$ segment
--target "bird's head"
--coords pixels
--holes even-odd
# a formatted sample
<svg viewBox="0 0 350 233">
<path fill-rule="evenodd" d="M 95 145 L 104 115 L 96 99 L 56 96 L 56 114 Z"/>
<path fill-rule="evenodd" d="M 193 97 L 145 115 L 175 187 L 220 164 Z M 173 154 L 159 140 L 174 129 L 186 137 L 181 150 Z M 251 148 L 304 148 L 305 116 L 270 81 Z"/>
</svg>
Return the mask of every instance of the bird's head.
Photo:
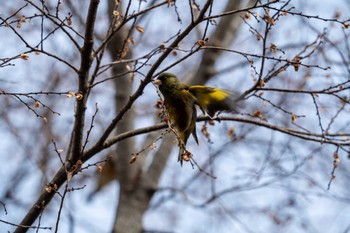
<svg viewBox="0 0 350 233">
<path fill-rule="evenodd" d="M 177 77 L 173 74 L 169 73 L 163 73 L 158 76 L 158 77 L 153 83 L 158 86 L 159 86 L 160 90 L 170 89 L 175 88 L 180 86 L 181 84 Z"/>
</svg>

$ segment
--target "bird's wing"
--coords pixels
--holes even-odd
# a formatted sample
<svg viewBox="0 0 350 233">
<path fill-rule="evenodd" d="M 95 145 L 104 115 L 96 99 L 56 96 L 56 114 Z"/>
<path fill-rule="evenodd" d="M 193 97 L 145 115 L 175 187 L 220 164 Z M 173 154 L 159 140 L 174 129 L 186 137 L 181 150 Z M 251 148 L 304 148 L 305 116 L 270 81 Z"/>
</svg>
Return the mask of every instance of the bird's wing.
<svg viewBox="0 0 350 233">
<path fill-rule="evenodd" d="M 196 85 L 198 86 L 190 86 L 188 90 L 192 95 L 196 97 L 198 103 L 202 110 L 204 109 L 204 110 L 210 117 L 214 116 L 216 112 L 221 111 L 237 111 L 234 109 L 235 105 L 235 101 L 233 98 L 234 95 L 231 92 L 217 88 L 215 88 L 204 86 L 200 86 Z"/>
</svg>

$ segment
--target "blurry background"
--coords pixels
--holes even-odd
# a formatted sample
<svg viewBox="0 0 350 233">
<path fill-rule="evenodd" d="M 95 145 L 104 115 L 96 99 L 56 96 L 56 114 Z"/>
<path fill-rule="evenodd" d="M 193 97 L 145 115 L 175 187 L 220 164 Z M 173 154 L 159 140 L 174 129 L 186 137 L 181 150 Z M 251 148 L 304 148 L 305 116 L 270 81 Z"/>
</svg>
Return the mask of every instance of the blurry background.
<svg viewBox="0 0 350 233">
<path fill-rule="evenodd" d="M 143 134 L 114 143 L 92 155 L 77 175 L 55 195 L 35 221 L 31 232 L 50 232 L 46 227 L 61 232 L 209 232 L 348 232 L 350 228 L 347 214 L 350 210 L 349 186 L 349 111 L 350 67 L 349 16 L 350 4 L 347 0 L 301 1 L 203 1 L 102 1 L 98 4 L 94 1 L 17 1 L 2 1 L 0 16 L 0 136 L 0 232 L 13 232 L 45 189 L 70 153 L 69 147 L 77 120 L 76 107 L 83 97 L 86 109 L 83 128 L 82 151 L 92 148 L 138 88 L 146 81 L 147 85 L 116 126 L 109 139 L 126 132 L 162 123 L 158 116 L 161 111 L 156 105 L 160 97 L 155 86 L 148 80 L 166 69 L 188 84 L 199 84 L 218 87 L 246 95 L 238 114 L 221 114 L 231 118 L 212 124 L 198 122 L 199 146 L 190 137 L 187 147 L 193 154 L 196 164 L 185 163 L 182 168 L 177 161 L 178 146 L 174 136 L 164 129 L 156 131 L 145 130 Z M 81 62 L 88 59 L 81 50 L 86 40 L 86 31 L 92 30 L 89 20 L 95 24 L 91 67 L 81 66 Z M 79 95 L 82 72 L 87 72 L 89 94 Z M 98 6 L 96 18 L 88 18 L 88 10 Z M 130 158 L 139 153 L 135 163 L 129 164 Z M 197 21 L 203 10 L 205 15 Z"/>
</svg>

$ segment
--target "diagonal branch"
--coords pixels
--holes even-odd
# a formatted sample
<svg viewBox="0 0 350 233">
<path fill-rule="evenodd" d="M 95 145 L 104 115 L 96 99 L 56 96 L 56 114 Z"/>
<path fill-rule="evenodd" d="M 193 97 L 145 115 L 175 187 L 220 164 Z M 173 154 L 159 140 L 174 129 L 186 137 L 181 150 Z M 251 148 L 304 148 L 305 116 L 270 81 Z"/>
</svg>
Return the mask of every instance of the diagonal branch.
<svg viewBox="0 0 350 233">
<path fill-rule="evenodd" d="M 94 27 L 99 1 L 100 0 L 91 0 L 87 16 L 85 38 L 84 45 L 81 51 L 81 66 L 79 72 L 79 91 L 83 96 L 81 100 L 76 99 L 75 120 L 70 143 L 66 160 L 72 162 L 72 164 L 68 164 L 68 170 L 81 156 L 81 152 L 84 128 L 85 111 L 87 98 L 86 93 L 87 92 L 89 71 L 92 60 L 92 53 L 94 41 Z M 48 192 L 44 190 L 22 221 L 19 227 L 15 231 L 15 233 L 20 233 L 27 232 L 28 228 L 22 227 L 20 226 L 31 226 L 40 214 L 42 209 L 49 203 L 56 192 Z M 66 169 L 63 165 L 55 175 L 50 184 L 58 188 L 67 180 Z"/>
<path fill-rule="evenodd" d="M 81 65 L 79 73 L 79 90 L 84 98 L 76 101 L 75 120 L 70 143 L 68 150 L 67 162 L 71 162 L 68 166 L 75 165 L 74 160 L 81 159 L 81 149 L 83 137 L 83 132 L 87 95 L 83 95 L 87 93 L 88 76 L 93 56 L 92 57 L 94 26 L 99 0 L 91 0 L 87 17 L 85 37 L 84 45 L 81 51 Z M 146 85 L 152 81 L 153 75 L 156 70 L 172 51 L 196 26 L 202 22 L 206 12 L 213 0 L 207 0 L 197 19 L 184 30 L 163 53 L 154 64 L 136 91 L 107 128 L 99 140 L 89 151 L 89 156 L 85 155 L 82 159 L 85 161 L 103 149 L 103 146 L 107 138 L 124 115 L 131 107 L 136 100 L 138 98 L 142 95 Z M 48 192 L 44 190 L 27 214 L 24 218 L 21 223 L 22 226 L 31 226 L 37 218 L 41 212 L 41 209 L 49 203 L 55 194 L 54 192 Z M 50 183 L 60 188 L 67 179 L 66 169 L 63 165 L 56 174 Z M 14 233 L 22 233 L 27 232 L 28 229 L 24 227 L 18 227 Z"/>
<path fill-rule="evenodd" d="M 141 82 L 138 88 L 132 96 L 130 96 L 129 100 L 120 111 L 116 117 L 112 121 L 103 134 L 97 143 L 91 149 L 91 151 L 98 151 L 103 145 L 106 140 L 118 123 L 123 117 L 125 113 L 129 110 L 135 101 L 142 95 L 145 88 L 148 84 L 152 81 L 153 75 L 158 68 L 162 63 L 168 56 L 178 45 L 196 26 L 202 22 L 204 17 L 205 13 L 211 4 L 213 0 L 207 0 L 207 1 L 199 15 L 197 19 L 192 23 L 181 33 L 179 35 L 173 42 L 170 46 L 166 48 L 162 55 L 155 61 L 153 65 L 145 77 Z"/>
</svg>

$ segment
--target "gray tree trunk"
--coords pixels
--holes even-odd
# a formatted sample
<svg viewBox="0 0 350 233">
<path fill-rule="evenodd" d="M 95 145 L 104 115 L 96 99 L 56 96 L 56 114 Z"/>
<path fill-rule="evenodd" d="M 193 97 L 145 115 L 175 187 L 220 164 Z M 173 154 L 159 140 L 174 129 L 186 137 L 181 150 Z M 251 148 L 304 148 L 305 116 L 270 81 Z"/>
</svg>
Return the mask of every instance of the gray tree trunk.
<svg viewBox="0 0 350 233">
<path fill-rule="evenodd" d="M 166 135 L 163 140 L 157 151 L 151 164 L 147 171 L 143 171 L 144 160 L 140 159 L 132 165 L 129 164 L 130 156 L 135 151 L 133 139 L 124 141 L 118 144 L 116 152 L 117 166 L 120 188 L 118 205 L 112 233 L 140 233 L 142 230 L 142 219 L 158 186 L 159 179 L 164 169 L 170 153 L 172 149 L 174 138 L 170 135 Z M 211 43 L 225 47 L 232 43 L 236 36 L 237 30 L 241 22 L 239 15 L 232 15 L 221 18 L 217 29 L 210 38 Z M 204 83 L 213 75 L 212 70 L 218 57 L 222 54 L 217 51 L 206 50 L 204 54 L 201 64 L 197 72 L 198 73 L 192 77 L 196 77 L 195 84 Z M 132 84 L 128 76 L 124 76 L 115 80 L 117 97 L 116 100 L 117 113 L 123 105 L 128 99 L 132 89 Z M 126 32 L 120 32 L 113 39 L 108 47 L 112 55 L 113 59 L 117 59 L 118 51 L 121 51 L 121 46 L 126 38 Z M 133 111 L 130 111 L 118 126 L 117 130 L 117 134 L 133 129 L 134 121 Z M 238 0 L 230 1 L 227 4 L 226 11 L 238 9 L 243 5 L 248 5 Z M 127 71 L 125 66 L 116 66 L 113 70 L 113 74 L 119 74 Z M 145 144 L 146 145 L 153 141 L 156 136 L 159 136 L 159 132 L 148 135 Z M 114 8 L 115 0 L 110 0 L 110 9 Z"/>
<path fill-rule="evenodd" d="M 209 39 L 208 45 L 210 45 L 227 48 L 233 43 L 237 36 L 238 30 L 242 22 L 241 17 L 245 14 L 243 13 L 226 16 L 221 18 L 215 30 Z M 211 49 L 213 50 L 205 50 L 203 54 L 202 59 L 198 68 L 190 78 L 190 79 L 187 83 L 191 85 L 198 84 L 204 84 L 212 77 L 216 74 L 215 64 L 217 60 L 223 51 L 219 50 Z M 233 11 L 242 8 L 247 7 L 254 4 L 255 1 L 250 0 L 250 1 L 233 0 L 229 0 L 226 5 L 225 12 Z"/>
</svg>

